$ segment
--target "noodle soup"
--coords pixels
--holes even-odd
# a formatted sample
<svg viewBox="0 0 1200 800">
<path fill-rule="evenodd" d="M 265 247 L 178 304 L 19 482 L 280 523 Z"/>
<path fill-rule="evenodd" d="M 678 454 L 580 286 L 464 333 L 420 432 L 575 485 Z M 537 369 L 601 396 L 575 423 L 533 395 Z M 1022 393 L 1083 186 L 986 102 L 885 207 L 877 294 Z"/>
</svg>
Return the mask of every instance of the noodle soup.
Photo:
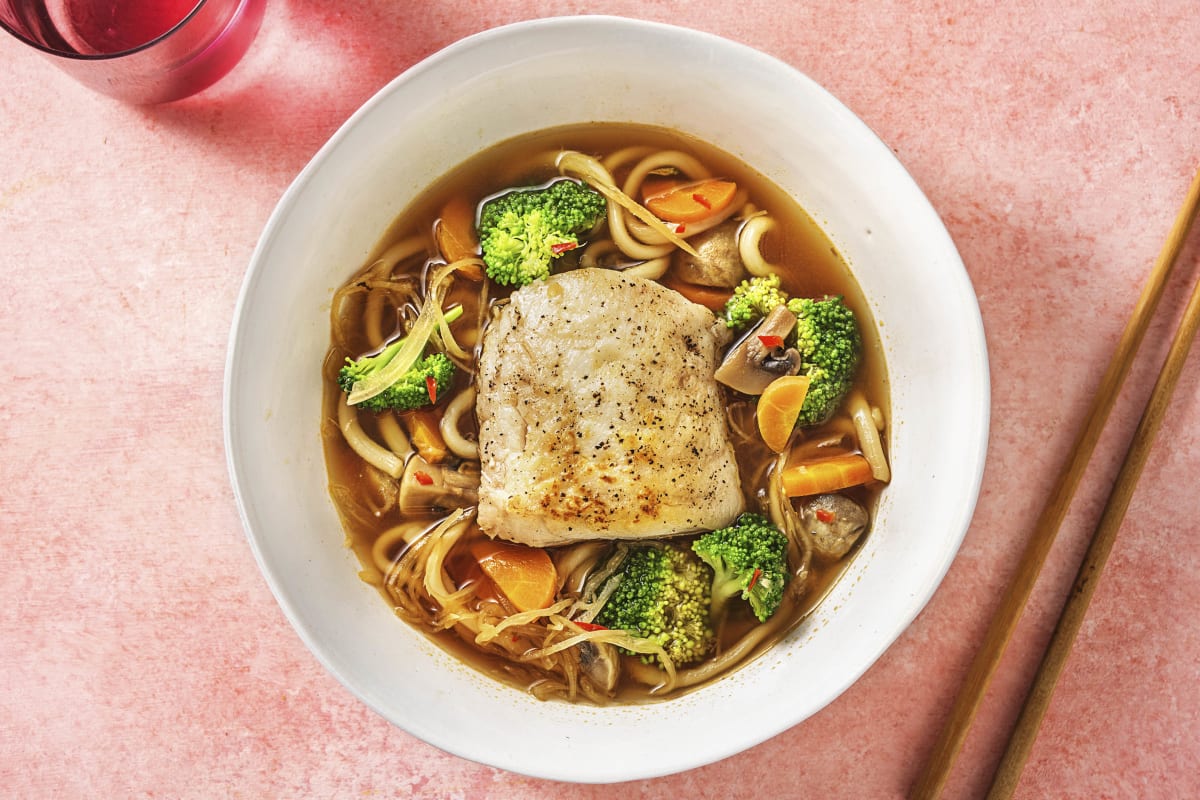
<svg viewBox="0 0 1200 800">
<path fill-rule="evenodd" d="M 593 124 L 548 130 L 499 144 L 461 165 L 432 186 L 395 220 L 365 264 L 336 294 L 332 306 L 332 342 L 324 362 L 323 443 L 332 497 L 365 580 L 409 623 L 482 672 L 544 698 L 603 704 L 668 698 L 715 680 L 770 648 L 818 604 L 869 533 L 876 502 L 887 481 L 886 436 L 889 408 L 885 363 L 870 311 L 846 264 L 815 221 L 764 176 L 706 143 L 664 129 L 621 124 Z M 620 524 L 575 539 L 548 534 L 538 519 L 498 520 L 482 508 L 514 508 L 497 473 L 500 462 L 527 465 L 545 453 L 502 449 L 511 438 L 528 447 L 532 420 L 514 437 L 493 433 L 487 422 L 498 416 L 480 370 L 498 374 L 539 343 L 537 329 L 507 352 L 496 332 L 514 309 L 555 302 L 569 275 L 618 292 L 641 292 L 707 307 L 692 313 L 701 329 L 715 331 L 714 368 L 702 367 L 699 378 L 720 400 L 714 415 L 703 420 L 703 436 L 718 437 L 735 480 L 729 513 L 705 527 L 666 526 L 656 535 L 653 520 L 636 536 Z M 708 585 L 701 591 L 708 626 L 696 648 L 674 649 L 650 632 L 612 625 L 636 553 L 672 553 L 694 565 L 706 534 L 738 526 L 747 513 L 770 525 L 784 544 L 784 588 L 767 614 L 746 599 L 762 588 L 762 571 L 752 573 L 719 608 Z M 515 287 L 480 248 L 480 229 L 490 224 L 487 205 L 519 191 L 544 191 L 566 179 L 597 193 L 604 210 L 594 225 L 552 245 L 551 275 Z M 797 377 L 814 399 L 826 388 L 796 332 L 806 319 L 787 302 L 733 326 L 729 298 L 768 287 L 775 281 L 779 299 L 838 302 L 851 312 L 856 332 L 854 363 L 824 415 L 789 405 L 777 380 Z M 346 379 L 347 362 L 395 351 L 421 359 L 440 354 L 454 369 L 425 376 L 402 400 L 416 408 L 372 410 L 376 398 L 404 394 L 389 388 L 355 404 L 363 384 Z M 550 342 L 590 308 L 584 297 L 558 319 L 548 318 L 541 330 Z M 580 507 L 543 496 L 540 507 L 569 527 Z M 631 475 L 641 488 L 667 472 L 666 464 L 646 463 Z M 527 383 L 505 387 L 515 404 L 556 384 Z M 764 330 L 782 308 L 791 315 L 777 334 Z M 571 429 L 574 418 L 544 420 L 548 432 Z M 645 424 L 631 422 L 621 441 L 645 436 Z M 666 338 L 664 349 L 690 349 L 692 340 Z M 701 558 L 700 581 L 721 574 Z M 623 418 L 629 406 L 609 404 L 600 410 Z M 673 392 L 668 379 L 652 391 Z"/>
</svg>

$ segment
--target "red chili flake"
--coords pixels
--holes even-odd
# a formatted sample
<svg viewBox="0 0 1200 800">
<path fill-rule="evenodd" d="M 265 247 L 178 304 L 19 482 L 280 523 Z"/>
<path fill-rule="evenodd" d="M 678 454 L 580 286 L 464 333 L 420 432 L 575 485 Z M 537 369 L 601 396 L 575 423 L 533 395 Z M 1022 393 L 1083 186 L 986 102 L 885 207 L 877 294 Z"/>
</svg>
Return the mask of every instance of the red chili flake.
<svg viewBox="0 0 1200 800">
<path fill-rule="evenodd" d="M 575 242 L 564 242 L 557 244 L 551 245 L 551 252 L 555 255 L 560 255 L 571 250 L 576 249 L 579 245 Z"/>
<path fill-rule="evenodd" d="M 684 233 L 686 229 L 685 225 L 679 224 L 675 227 L 674 232 L 679 235 Z"/>
<path fill-rule="evenodd" d="M 432 376 L 426 376 L 425 380 L 426 382 L 427 392 L 431 403 L 436 403 L 437 399 L 437 384 L 436 379 Z"/>
<path fill-rule="evenodd" d="M 746 588 L 747 591 L 751 590 L 755 585 L 761 576 L 762 574 L 762 570 L 756 568 L 753 574 L 751 579 Z"/>
<path fill-rule="evenodd" d="M 815 514 L 816 518 L 821 522 L 826 523 L 832 522 L 836 519 L 836 515 L 832 512 L 826 509 L 820 508 L 822 509 L 816 509 Z"/>
<path fill-rule="evenodd" d="M 605 626 L 593 623 L 578 621 L 574 621 L 574 624 L 588 632 L 602 630 L 608 630 Z"/>
<path fill-rule="evenodd" d="M 413 475 L 418 483 L 424 486 L 432 485 L 434 482 L 433 478 L 428 474 L 422 471 L 414 471 Z"/>
<path fill-rule="evenodd" d="M 708 199 L 698 192 L 692 194 L 692 199 L 697 203 L 707 209 L 711 209 L 712 206 Z"/>
<path fill-rule="evenodd" d="M 761 335 L 757 337 L 764 346 L 768 348 L 778 348 L 784 346 L 784 337 L 777 335 Z"/>
</svg>

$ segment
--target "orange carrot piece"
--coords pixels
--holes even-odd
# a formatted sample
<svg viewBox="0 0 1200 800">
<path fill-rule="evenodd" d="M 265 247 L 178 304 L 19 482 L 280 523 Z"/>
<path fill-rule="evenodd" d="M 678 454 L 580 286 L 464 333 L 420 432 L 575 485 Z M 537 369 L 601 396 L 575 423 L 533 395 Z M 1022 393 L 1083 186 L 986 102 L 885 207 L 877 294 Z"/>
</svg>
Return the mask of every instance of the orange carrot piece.
<svg viewBox="0 0 1200 800">
<path fill-rule="evenodd" d="M 466 258 L 477 256 L 479 252 L 479 244 L 475 228 L 475 206 L 463 196 L 459 195 L 450 199 L 443 208 L 435 224 L 434 232 L 439 251 L 448 264 Z"/>
<path fill-rule="evenodd" d="M 810 380 L 808 376 L 795 375 L 780 377 L 769 383 L 760 396 L 756 408 L 756 418 L 758 430 L 764 442 L 775 452 L 783 452 L 791 436 L 809 388 Z"/>
<path fill-rule="evenodd" d="M 725 288 L 705 286 L 690 283 L 678 279 L 673 273 L 669 273 L 658 281 L 664 286 L 678 292 L 690 301 L 704 306 L 715 312 L 721 311 L 732 294 L 733 290 Z"/>
<path fill-rule="evenodd" d="M 870 464 L 863 456 L 856 454 L 845 454 L 787 467 L 781 475 L 785 493 L 790 497 L 808 496 L 832 492 L 870 482 L 873 478 Z"/>
<path fill-rule="evenodd" d="M 702 181 L 685 184 L 647 198 L 645 204 L 646 208 L 662 220 L 679 223 L 689 223 L 698 222 L 724 210 L 732 201 L 738 186 L 732 181 L 720 179 L 707 179 Z"/>
<path fill-rule="evenodd" d="M 440 463 L 448 457 L 448 448 L 440 432 L 440 412 L 435 409 L 423 409 L 404 413 L 402 418 L 406 424 L 412 445 L 423 458 L 431 464 Z"/>
<path fill-rule="evenodd" d="M 557 590 L 557 573 L 549 555 L 543 550 L 500 540 L 478 539 L 469 548 L 482 570 L 518 611 L 527 611 L 549 607 L 553 601 Z"/>
<path fill-rule="evenodd" d="M 649 174 L 643 180 L 640 187 L 641 198 L 644 204 L 647 199 L 666 193 L 688 182 L 687 178 L 675 175 L 665 175 Z"/>
</svg>

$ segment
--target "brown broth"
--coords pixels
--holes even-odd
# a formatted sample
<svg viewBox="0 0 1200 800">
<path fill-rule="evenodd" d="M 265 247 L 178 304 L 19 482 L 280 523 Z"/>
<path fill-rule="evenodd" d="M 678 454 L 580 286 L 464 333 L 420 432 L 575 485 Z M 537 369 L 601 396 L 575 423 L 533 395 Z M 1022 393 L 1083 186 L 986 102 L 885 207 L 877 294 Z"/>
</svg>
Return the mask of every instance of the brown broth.
<svg viewBox="0 0 1200 800">
<path fill-rule="evenodd" d="M 784 287 L 793 296 L 842 295 L 857 315 L 863 339 L 863 357 L 855 383 L 889 420 L 887 375 L 878 333 L 867 303 L 842 256 L 811 217 L 772 182 L 733 157 L 697 139 L 666 129 L 624 124 L 596 124 L 553 129 L 499 144 L 461 164 L 426 190 L 391 225 L 366 263 L 370 263 L 395 242 L 414 235 L 425 238 L 427 258 L 437 257 L 433 226 L 448 199 L 461 195 L 480 199 L 515 186 L 535 185 L 557 175 L 543 154 L 569 148 L 590 153 L 608 153 L 632 143 L 692 152 L 716 174 L 729 177 L 748 189 L 751 202 L 770 211 L 780 224 L 762 242 L 764 257 L 781 268 Z M 349 352 L 333 346 L 325 362 L 322 434 L 331 494 L 343 522 L 347 545 L 354 550 L 362 566 L 361 577 L 388 597 L 370 551 L 377 536 L 401 520 L 397 510 L 374 514 L 373 510 L 386 504 L 370 469 L 347 447 L 337 425 L 337 405 L 341 393 L 333 378 L 346 356 L 356 356 L 373 348 L 366 340 L 349 342 Z M 789 616 L 778 632 L 756 648 L 756 656 L 803 620 L 829 591 L 861 546 L 864 535 L 851 553 L 832 566 L 814 563 L 808 590 L 799 603 L 788 603 L 777 613 Z M 433 635 L 439 644 L 480 671 L 527 690 L 526 681 L 504 659 L 481 652 L 450 631 Z M 739 448 L 738 460 L 749 508 L 757 507 L 760 488 L 754 478 L 774 456 L 763 445 L 750 443 Z M 744 603 L 736 603 L 720 647 L 729 647 L 753 622 Z M 879 487 L 859 487 L 846 493 L 874 514 Z M 624 685 L 614 702 L 640 702 L 652 699 L 644 687 Z M 365 430 L 375 436 L 370 414 L 359 414 Z M 475 304 L 474 296 L 463 294 L 454 301 Z M 459 372 L 458 387 L 470 379 Z M 480 574 L 470 579 L 487 582 Z M 415 260 L 418 270 L 424 257 Z"/>
</svg>

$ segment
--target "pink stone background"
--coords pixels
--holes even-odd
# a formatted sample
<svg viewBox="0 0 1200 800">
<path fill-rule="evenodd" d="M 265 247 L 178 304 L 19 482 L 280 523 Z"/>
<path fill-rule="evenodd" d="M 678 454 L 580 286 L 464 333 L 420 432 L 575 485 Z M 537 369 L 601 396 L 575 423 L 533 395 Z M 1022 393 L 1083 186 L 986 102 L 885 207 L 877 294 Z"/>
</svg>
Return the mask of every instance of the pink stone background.
<svg viewBox="0 0 1200 800">
<path fill-rule="evenodd" d="M 991 446 L 980 504 L 960 554 L 925 612 L 861 680 L 814 718 L 742 754 L 684 774 L 619 787 L 622 797 L 894 798 L 904 796 L 929 752 L 1154 258 L 1200 161 L 1200 19 L 1194 0 L 1095 3 L 781 0 L 545 4 L 516 0 L 425 2 L 274 0 L 248 58 L 214 90 L 167 107 L 132 109 L 84 90 L 13 41 L 0 38 L 0 397 L 0 677 L 0 794 L 10 797 L 229 797 L 608 798 L 614 789 L 536 781 L 448 756 L 383 721 L 326 674 L 284 620 L 255 564 L 239 523 L 224 461 L 220 404 L 227 337 L 237 293 L 259 231 L 287 184 L 345 117 L 396 74 L 463 35 L 538 15 L 604 12 L 682 24 L 749 43 L 798 67 L 839 97 L 895 150 L 945 219 L 976 287 L 989 337 L 994 391 Z M 1193 353 L 1021 782 L 1018 798 L 1180 798 L 1200 796 L 1200 559 L 1197 555 L 1200 356 Z M 1071 580 L 1200 263 L 1199 233 L 1192 236 L 1147 342 L 946 789 L 946 798 L 981 797 Z M 753 708 L 731 723 L 754 725 Z"/>
</svg>

